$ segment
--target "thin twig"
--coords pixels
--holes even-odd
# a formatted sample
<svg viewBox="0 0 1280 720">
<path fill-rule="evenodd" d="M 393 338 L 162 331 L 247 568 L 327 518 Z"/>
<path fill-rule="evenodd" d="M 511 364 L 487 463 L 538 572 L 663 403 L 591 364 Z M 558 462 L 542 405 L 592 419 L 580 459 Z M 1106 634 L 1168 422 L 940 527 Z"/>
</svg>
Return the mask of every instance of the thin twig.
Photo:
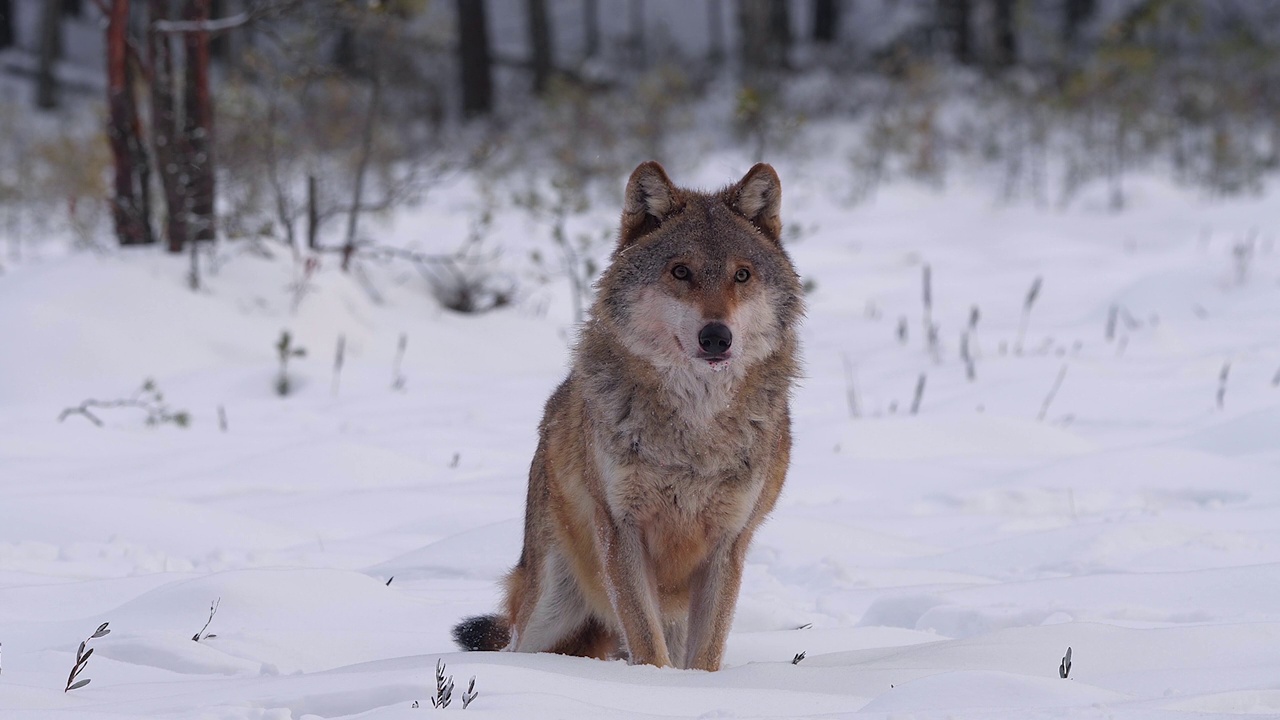
<svg viewBox="0 0 1280 720">
<path fill-rule="evenodd" d="M 1219 384 L 1216 397 L 1217 407 L 1220 410 L 1224 408 L 1224 404 L 1227 385 L 1231 364 L 1229 360 L 1222 366 L 1219 377 Z"/>
<path fill-rule="evenodd" d="M 333 396 L 337 396 L 339 391 L 340 377 L 344 362 L 345 350 L 345 334 L 340 334 L 337 343 L 335 353 L 334 372 L 331 391 Z"/>
<path fill-rule="evenodd" d="M 923 314 L 922 319 L 924 336 L 927 351 L 936 359 L 938 358 L 938 342 L 937 329 L 932 319 L 932 298 L 931 265 L 925 264 L 922 269 L 922 296 Z"/>
<path fill-rule="evenodd" d="M 1061 386 L 1065 378 L 1067 371 L 1067 365 L 1063 365 L 1058 374 L 1054 383 L 1044 401 L 1037 417 L 1039 421 L 1045 420 L 1050 406 Z"/>
<path fill-rule="evenodd" d="M 855 385 L 854 370 L 852 362 L 847 354 L 842 355 L 844 370 L 844 374 L 846 386 L 846 397 L 849 413 L 851 418 L 859 418 L 859 412 L 857 394 Z"/>
<path fill-rule="evenodd" d="M 923 372 L 919 377 L 916 386 L 913 401 L 910 410 L 910 415 L 917 415 L 922 401 L 926 384 L 927 376 Z"/>
<path fill-rule="evenodd" d="M 1023 310 L 1020 323 L 1017 340 L 1014 347 L 1015 354 L 1021 354 L 1026 331 L 1028 326 L 1030 313 L 1039 294 L 1042 284 L 1042 277 L 1037 275 L 1033 282 L 1024 301 Z"/>
<path fill-rule="evenodd" d="M 973 382 L 976 378 L 976 370 L 974 360 L 970 346 L 970 341 L 971 333 L 967 331 L 961 335 L 960 352 L 961 359 L 965 363 L 966 377 L 969 382 Z"/>
<path fill-rule="evenodd" d="M 401 390 L 405 387 L 406 379 L 402 372 L 402 365 L 407 347 L 407 333 L 401 333 L 399 339 L 393 369 L 393 381 L 392 388 L 395 390 Z"/>
</svg>

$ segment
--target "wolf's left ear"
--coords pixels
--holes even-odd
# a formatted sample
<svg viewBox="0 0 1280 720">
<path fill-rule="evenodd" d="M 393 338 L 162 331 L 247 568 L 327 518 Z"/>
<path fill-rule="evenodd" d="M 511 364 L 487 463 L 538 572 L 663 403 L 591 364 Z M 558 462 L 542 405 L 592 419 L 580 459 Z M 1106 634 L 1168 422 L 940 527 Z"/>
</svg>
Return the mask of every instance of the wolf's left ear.
<svg viewBox="0 0 1280 720">
<path fill-rule="evenodd" d="M 648 161 L 638 166 L 633 172 L 626 187 L 624 205 L 621 221 L 620 244 L 625 245 L 653 231 L 667 218 L 683 209 L 685 202 L 684 196 L 673 184 L 660 164 L 654 161 Z"/>
<path fill-rule="evenodd" d="M 780 217 L 781 195 L 781 185 L 779 177 L 771 165 L 757 162 L 729 192 L 728 202 L 733 209 L 748 219 L 758 228 L 773 240 L 778 241 L 781 236 L 782 226 Z"/>
</svg>

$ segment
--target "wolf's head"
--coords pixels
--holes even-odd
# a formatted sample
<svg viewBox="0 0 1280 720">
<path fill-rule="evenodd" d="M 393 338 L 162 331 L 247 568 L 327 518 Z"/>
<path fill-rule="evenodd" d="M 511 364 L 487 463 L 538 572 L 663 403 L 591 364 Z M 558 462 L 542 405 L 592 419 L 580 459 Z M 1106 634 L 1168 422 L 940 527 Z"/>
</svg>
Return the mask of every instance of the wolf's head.
<svg viewBox="0 0 1280 720">
<path fill-rule="evenodd" d="M 633 171 L 627 186 L 618 244 L 609 267 L 599 281 L 599 291 L 593 317 L 630 351 L 660 369 L 688 372 L 706 376 L 743 377 L 749 368 L 781 350 L 792 351 L 795 341 L 795 326 L 802 312 L 801 289 L 797 275 L 780 241 L 781 182 L 771 165 L 757 164 L 738 182 L 718 192 L 706 193 L 674 186 L 658 162 L 646 162 Z"/>
</svg>

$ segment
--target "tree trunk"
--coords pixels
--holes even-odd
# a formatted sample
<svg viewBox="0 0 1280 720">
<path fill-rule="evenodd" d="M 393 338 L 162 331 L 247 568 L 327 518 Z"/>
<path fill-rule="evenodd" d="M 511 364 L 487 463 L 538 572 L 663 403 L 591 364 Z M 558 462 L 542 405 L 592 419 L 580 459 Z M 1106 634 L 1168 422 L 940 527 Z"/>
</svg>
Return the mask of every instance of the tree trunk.
<svg viewBox="0 0 1280 720">
<path fill-rule="evenodd" d="M 709 45 L 709 58 L 712 63 L 718 63 L 724 58 L 725 50 L 723 9 L 723 0 L 708 0 L 708 23 Z"/>
<path fill-rule="evenodd" d="M 774 67 L 783 68 L 789 67 L 789 52 L 792 42 L 792 36 L 790 14 L 787 0 L 769 0 L 769 16 L 770 41 L 772 49 Z"/>
<path fill-rule="evenodd" d="M 189 240 L 187 219 L 186 194 L 179 163 L 184 162 L 187 155 L 182 146 L 183 136 L 179 131 L 174 91 L 175 82 L 170 35 L 153 31 L 148 34 L 148 47 L 149 63 L 152 69 L 151 94 L 152 136 L 153 153 L 161 182 L 167 212 L 166 229 L 168 252 L 180 253 Z M 170 0 L 149 0 L 149 22 L 170 19 Z"/>
<path fill-rule="evenodd" d="M 743 68 L 749 84 L 759 73 L 784 67 L 790 35 L 790 25 L 787 16 L 785 0 L 738 0 L 738 17 Z"/>
<path fill-rule="evenodd" d="M 61 53 L 61 26 L 62 0 L 43 0 L 40 19 L 40 30 L 36 88 L 36 106 L 44 110 L 55 109 L 58 104 L 55 65 Z"/>
<path fill-rule="evenodd" d="M 378 48 L 373 48 L 372 55 L 371 80 L 372 84 L 368 109 L 362 131 L 360 150 L 355 174 L 351 209 L 348 215 L 347 233 L 342 252 L 341 268 L 343 272 L 349 272 L 352 259 L 357 249 L 358 237 L 358 220 L 362 210 L 367 171 L 372 152 L 376 124 L 380 110 L 383 87 L 381 54 Z"/>
<path fill-rule="evenodd" d="M 357 56 L 355 30 L 349 25 L 344 23 L 338 30 L 338 37 L 334 47 L 332 62 L 334 66 L 348 74 L 354 74 L 357 67 Z"/>
<path fill-rule="evenodd" d="M 320 220 L 318 208 L 318 196 L 316 176 L 310 173 L 307 178 L 307 248 L 313 252 L 319 252 L 318 235 Z"/>
<path fill-rule="evenodd" d="M 128 55 L 127 38 L 129 11 L 129 0 L 114 0 L 110 6 L 106 34 L 109 115 L 107 133 L 114 160 L 114 195 L 112 199 L 113 218 L 120 245 L 140 245 L 154 242 L 147 210 L 147 156 L 141 141 L 137 107 Z"/>
<path fill-rule="evenodd" d="M 528 29 L 531 49 L 531 60 L 534 77 L 534 92 L 541 96 L 547 91 L 553 68 L 552 53 L 552 38 L 546 0 L 526 0 Z"/>
<path fill-rule="evenodd" d="M 813 41 L 821 43 L 832 43 L 837 39 L 839 24 L 839 6 L 837 0 L 815 0 L 813 4 Z"/>
<path fill-rule="evenodd" d="M 937 0 L 938 24 L 946 34 L 954 60 L 961 64 L 970 64 L 973 59 L 973 48 L 971 24 L 972 8 L 972 0 Z"/>
<path fill-rule="evenodd" d="M 186 220 L 191 238 L 196 241 L 212 241 L 216 235 L 214 162 L 212 155 L 213 113 L 209 84 L 210 39 L 207 30 L 184 32 L 185 66 L 183 148 L 186 152 L 186 162 L 189 184 L 185 199 L 188 211 Z M 210 18 L 210 0 L 187 0 L 183 19 L 194 22 L 204 22 Z"/>
<path fill-rule="evenodd" d="M 1000 67 L 1007 68 L 1017 63 L 1017 40 L 1015 18 L 1015 0 L 995 0 L 994 6 L 995 64 Z"/>
<path fill-rule="evenodd" d="M 14 45 L 15 39 L 13 16 L 13 0 L 0 0 L 0 51 Z"/>
<path fill-rule="evenodd" d="M 599 7 L 598 0 L 583 0 L 584 48 L 584 58 L 594 58 L 599 52 L 600 40 Z"/>
<path fill-rule="evenodd" d="M 646 61 L 645 15 L 644 0 L 628 0 L 629 30 L 629 43 L 632 55 L 631 60 L 636 68 L 644 68 Z"/>
<path fill-rule="evenodd" d="M 469 118 L 488 115 L 492 110 L 492 65 L 487 28 L 487 21 L 484 0 L 456 0 L 459 22 L 459 63 L 461 72 L 463 108 L 464 117 Z"/>
<path fill-rule="evenodd" d="M 210 58 L 224 64 L 229 59 L 230 45 L 230 33 L 219 33 L 211 37 L 209 43 Z M 231 14 L 228 10 L 228 3 L 223 0 L 211 0 L 208 17 L 213 18 L 225 17 Z"/>
<path fill-rule="evenodd" d="M 1064 0 L 1063 15 L 1062 38 L 1063 44 L 1068 51 L 1074 50 L 1078 42 L 1080 28 L 1091 19 L 1096 11 L 1096 0 Z"/>
</svg>

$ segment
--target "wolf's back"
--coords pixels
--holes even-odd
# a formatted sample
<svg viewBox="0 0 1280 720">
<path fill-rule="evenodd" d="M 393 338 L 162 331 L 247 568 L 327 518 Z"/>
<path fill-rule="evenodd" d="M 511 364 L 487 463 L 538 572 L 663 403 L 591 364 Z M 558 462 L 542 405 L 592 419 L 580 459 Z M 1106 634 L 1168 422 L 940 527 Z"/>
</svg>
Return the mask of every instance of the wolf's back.
<svg viewBox="0 0 1280 720">
<path fill-rule="evenodd" d="M 489 614 L 465 619 L 453 628 L 452 636 L 460 648 L 467 651 L 495 651 L 504 649 L 510 642 L 510 627 L 506 618 L 496 614 Z"/>
</svg>

